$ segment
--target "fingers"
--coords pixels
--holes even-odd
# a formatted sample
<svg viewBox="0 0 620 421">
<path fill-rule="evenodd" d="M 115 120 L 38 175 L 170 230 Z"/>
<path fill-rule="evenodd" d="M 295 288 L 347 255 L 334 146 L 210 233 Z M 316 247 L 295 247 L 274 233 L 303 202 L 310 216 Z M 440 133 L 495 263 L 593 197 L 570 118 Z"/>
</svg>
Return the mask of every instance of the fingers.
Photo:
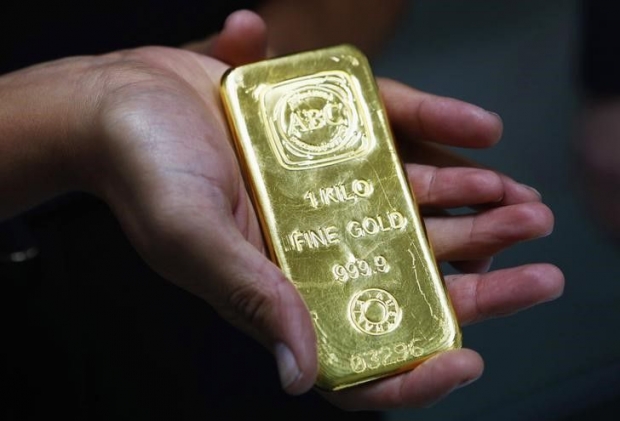
<svg viewBox="0 0 620 421">
<path fill-rule="evenodd" d="M 474 168 L 460 167 L 440 168 L 426 165 L 408 164 L 406 168 L 407 175 L 418 203 L 421 207 L 442 208 L 453 208 L 491 203 L 498 203 L 503 199 L 505 194 L 503 182 L 499 174 L 493 171 Z"/>
<path fill-rule="evenodd" d="M 406 164 L 406 171 L 418 203 L 422 206 L 449 208 L 478 205 L 487 205 L 496 206 L 542 200 L 540 193 L 532 187 L 519 183 L 505 175 L 489 169 L 483 169 L 473 163 L 469 165 L 462 160 L 458 162 L 449 162 L 445 159 L 448 155 L 442 153 L 435 155 L 434 165 Z M 446 164 L 450 166 L 444 168 L 441 164 Z"/>
<path fill-rule="evenodd" d="M 550 209 L 541 203 L 539 194 L 534 190 L 496 172 L 484 169 L 463 167 L 449 168 L 441 168 L 423 165 L 406 165 L 407 172 L 415 197 L 425 216 L 425 223 L 429 237 L 437 258 L 441 261 L 450 261 L 461 271 L 485 272 L 490 264 L 489 258 L 498 252 L 518 242 L 546 236 L 552 231 L 554 219 Z M 470 207 L 477 211 L 468 214 L 450 215 L 444 209 Z"/>
<path fill-rule="evenodd" d="M 564 276 L 558 268 L 549 264 L 532 264 L 494 271 L 484 274 L 451 275 L 446 277 L 446 281 L 453 305 L 461 324 L 464 325 L 490 318 L 509 315 L 541 303 L 553 300 L 561 296 L 564 286 Z"/>
<path fill-rule="evenodd" d="M 484 366 L 482 359 L 476 352 L 468 349 L 461 349 L 441 353 L 427 360 L 413 370 L 402 374 L 341 391 L 330 393 L 321 393 L 325 398 L 339 407 L 349 410 L 385 410 L 409 407 L 423 407 L 432 405 L 443 398 L 456 389 L 472 382 L 481 376 Z"/>
<path fill-rule="evenodd" d="M 378 83 L 390 121 L 397 137 L 409 140 L 430 141 L 453 146 L 473 148 L 483 148 L 491 146 L 499 140 L 502 134 L 503 126 L 501 119 L 496 115 L 474 105 L 451 98 L 442 97 L 422 92 L 400 83 L 392 80 L 379 78 Z"/>
<path fill-rule="evenodd" d="M 542 196 L 536 189 L 530 186 L 516 182 L 505 175 L 499 174 L 502 181 L 503 189 L 503 196 L 501 201 L 496 204 L 499 205 L 509 205 L 533 201 L 541 201 Z"/>
<path fill-rule="evenodd" d="M 508 205 L 533 201 L 541 201 L 541 194 L 532 187 L 518 182 L 505 175 L 489 169 L 484 169 L 475 163 L 443 151 L 438 148 L 433 148 L 433 158 L 423 160 L 433 165 L 407 164 L 406 171 L 418 203 L 422 206 L 442 208 L 494 206 Z"/>
<path fill-rule="evenodd" d="M 456 389 L 470 383 L 481 376 L 484 366 L 481 357 L 473 351 L 466 349 L 460 349 L 441 353 L 418 366 L 412 371 L 345 390 L 331 393 L 320 392 L 325 398 L 339 407 L 349 410 L 386 410 L 407 407 L 419 407 L 430 406 L 443 398 Z M 563 291 L 564 279 L 559 269 L 552 265 L 544 264 L 535 264 L 491 272 L 483 275 L 457 275 L 445 277 L 454 307 L 461 324 L 466 324 L 497 316 L 503 316 L 559 297 Z"/>
<path fill-rule="evenodd" d="M 474 260 L 487 258 L 516 243 L 546 236 L 550 234 L 553 228 L 553 216 L 549 208 L 543 204 L 536 202 L 524 203 L 526 204 L 512 205 L 491 209 L 481 213 L 444 217 L 429 217 L 425 218 L 428 235 L 437 259 L 441 261 Z"/>
<path fill-rule="evenodd" d="M 204 55 L 208 55 L 232 66 L 237 66 L 261 60 L 267 56 L 267 28 L 265 23 L 259 15 L 249 10 L 240 10 L 229 15 L 225 22 L 221 32 L 203 41 L 187 45 L 185 48 Z"/>
</svg>

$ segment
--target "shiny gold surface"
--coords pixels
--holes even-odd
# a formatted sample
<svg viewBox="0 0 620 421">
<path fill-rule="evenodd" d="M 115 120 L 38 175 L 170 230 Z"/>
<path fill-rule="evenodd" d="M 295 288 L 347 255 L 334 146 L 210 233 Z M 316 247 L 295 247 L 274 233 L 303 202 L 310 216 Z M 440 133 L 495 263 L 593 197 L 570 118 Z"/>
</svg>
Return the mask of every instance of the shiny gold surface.
<svg viewBox="0 0 620 421">
<path fill-rule="evenodd" d="M 367 59 L 357 49 L 344 45 L 264 61 L 232 69 L 222 79 L 222 97 L 236 143 L 237 152 L 262 223 L 264 235 L 273 259 L 302 294 L 312 316 L 317 336 L 320 371 L 317 386 L 323 389 L 336 390 L 407 370 L 440 351 L 460 347 L 461 334 L 425 233 L 424 226 L 395 148 L 386 115 Z"/>
</svg>

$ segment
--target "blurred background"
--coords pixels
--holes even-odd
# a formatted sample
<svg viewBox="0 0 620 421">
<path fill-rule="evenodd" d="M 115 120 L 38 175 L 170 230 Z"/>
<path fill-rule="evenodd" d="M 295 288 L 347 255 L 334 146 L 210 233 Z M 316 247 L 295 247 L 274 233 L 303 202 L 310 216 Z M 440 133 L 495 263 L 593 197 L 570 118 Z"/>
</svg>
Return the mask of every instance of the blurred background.
<svg viewBox="0 0 620 421">
<path fill-rule="evenodd" d="M 494 268 L 533 262 L 550 262 L 562 269 L 566 278 L 565 292 L 562 298 L 509 317 L 463 328 L 464 346 L 478 350 L 486 361 L 485 373 L 477 382 L 455 393 L 434 407 L 420 410 L 392 411 L 387 418 L 391 421 L 414 419 L 419 421 L 554 420 L 582 420 L 617 419 L 620 414 L 620 339 L 617 332 L 620 319 L 620 268 L 618 264 L 620 242 L 614 242 L 597 221 L 581 191 L 579 170 L 573 151 L 578 117 L 582 103 L 579 77 L 582 33 L 582 2 L 571 0 L 501 2 L 490 0 L 416 0 L 394 39 L 374 64 L 376 75 L 398 79 L 422 90 L 465 100 L 500 114 L 506 124 L 502 141 L 491 150 L 462 152 L 482 163 L 496 168 L 537 189 L 555 214 L 555 230 L 550 237 L 519 245 L 497 256 Z"/>
</svg>

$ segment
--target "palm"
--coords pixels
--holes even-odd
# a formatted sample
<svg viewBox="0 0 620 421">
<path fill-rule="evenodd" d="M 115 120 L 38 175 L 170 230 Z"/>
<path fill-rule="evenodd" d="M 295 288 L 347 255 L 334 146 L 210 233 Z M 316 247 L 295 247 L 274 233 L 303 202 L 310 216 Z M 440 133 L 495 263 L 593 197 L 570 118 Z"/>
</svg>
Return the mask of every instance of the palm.
<svg viewBox="0 0 620 421">
<path fill-rule="evenodd" d="M 232 323 L 251 334 L 271 349 L 280 342 L 292 346 L 297 368 L 287 387 L 292 394 L 306 390 L 316 376 L 316 356 L 312 326 L 301 298 L 277 268 L 265 258 L 260 230 L 240 173 L 219 102 L 219 80 L 227 66 L 215 60 L 184 51 L 161 48 L 146 48 L 131 52 L 115 64 L 123 69 L 99 104 L 98 125 L 105 147 L 99 151 L 103 161 L 109 163 L 107 177 L 99 181 L 96 190 L 110 203 L 138 251 L 163 276 L 204 299 Z M 426 218 L 429 236 L 440 261 L 449 261 L 475 272 L 495 253 L 515 243 L 549 233 L 553 217 L 534 192 L 495 172 L 463 167 L 443 169 L 418 164 L 407 167 L 420 206 L 437 210 L 465 205 L 488 210 L 460 218 L 437 216 Z M 553 266 L 517 267 L 486 274 L 463 274 L 447 279 L 458 317 L 465 323 L 518 310 L 550 298 L 561 290 L 561 276 Z M 441 100 L 382 80 L 382 88 L 390 118 L 401 140 L 420 146 L 419 137 L 465 146 L 486 147 L 496 141 L 502 129 L 463 114 L 464 103 L 453 104 L 454 112 L 442 105 L 443 115 L 438 115 L 431 107 Z M 437 398 L 461 382 L 478 376 L 482 368 L 481 359 L 472 351 L 461 349 L 424 364 L 412 372 L 329 397 L 340 406 L 358 408 L 361 402 L 371 408 L 386 408 L 407 404 L 421 405 Z M 424 151 L 417 163 L 450 164 L 449 157 Z M 464 131 L 458 120 L 464 119 L 476 130 Z M 516 230 L 504 221 L 519 220 Z M 423 103 L 430 104 L 430 112 L 422 110 Z M 511 287 L 499 288 L 501 282 Z"/>
<path fill-rule="evenodd" d="M 130 52 L 129 72 L 124 72 L 126 79 L 113 81 L 118 85 L 101 103 L 100 124 L 105 141 L 104 158 L 113 163 L 112 178 L 107 180 L 99 187 L 119 218 L 131 240 L 149 264 L 173 282 L 201 296 L 217 307 L 218 299 L 214 299 L 218 285 L 196 279 L 206 264 L 215 278 L 226 250 L 238 248 L 237 242 L 247 242 L 262 252 L 261 233 L 243 184 L 222 112 L 219 107 L 218 81 L 226 67 L 222 63 L 182 51 L 164 48 L 146 48 Z"/>
</svg>

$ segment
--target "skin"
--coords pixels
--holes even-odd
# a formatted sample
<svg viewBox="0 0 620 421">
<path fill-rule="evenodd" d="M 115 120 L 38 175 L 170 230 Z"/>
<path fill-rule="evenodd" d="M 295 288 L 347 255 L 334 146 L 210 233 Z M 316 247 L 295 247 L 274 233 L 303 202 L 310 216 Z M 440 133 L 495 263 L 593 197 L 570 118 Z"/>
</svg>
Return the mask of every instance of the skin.
<svg viewBox="0 0 620 421">
<path fill-rule="evenodd" d="M 79 190 L 89 192 L 109 204 L 133 245 L 147 263 L 162 276 L 201 298 L 230 323 L 255 338 L 275 355 L 283 389 L 294 396 L 311 390 L 317 374 L 315 335 L 307 309 L 293 286 L 265 255 L 260 229 L 242 179 L 219 102 L 218 81 L 231 62 L 237 64 L 265 57 L 267 42 L 266 23 L 257 15 L 243 10 L 231 16 L 220 34 L 208 42 L 211 57 L 184 49 L 145 47 L 97 56 L 74 57 L 42 64 L 0 76 L 0 218 L 7 218 L 62 193 Z M 553 229 L 553 215 L 536 191 L 492 170 L 481 168 L 446 151 L 445 145 L 473 148 L 490 148 L 501 138 L 502 122 L 497 116 L 470 104 L 421 92 L 392 80 L 380 79 L 379 84 L 393 128 L 402 147 L 410 182 L 425 214 L 429 236 L 438 260 L 461 264 L 465 272 L 445 279 L 457 314 L 462 325 L 509 314 L 561 296 L 564 280 L 561 271 L 551 264 L 537 263 L 487 272 L 491 256 L 517 243 L 548 235 Z M 321 394 L 333 404 L 348 410 L 383 409 L 427 406 L 482 375 L 484 361 L 474 350 L 462 349 L 437 355 L 410 372 L 340 392 Z M 463 206 L 473 209 L 470 215 L 453 217 L 444 210 Z"/>
<path fill-rule="evenodd" d="M 266 0 L 259 3 L 256 12 L 269 29 L 266 37 L 251 37 L 259 27 L 250 22 L 244 29 L 249 32 L 239 31 L 228 33 L 228 39 L 237 38 L 238 44 L 227 43 L 227 47 L 233 47 L 234 55 L 230 50 L 224 53 L 228 57 L 241 62 L 228 63 L 235 65 L 250 61 L 243 54 L 261 49 L 252 50 L 246 47 L 262 41 L 266 42 L 265 53 L 267 57 L 281 55 L 343 43 L 353 44 L 367 55 L 373 57 L 380 52 L 384 45 L 389 41 L 412 2 L 405 0 L 386 0 L 379 3 L 375 0 L 315 0 L 311 2 L 304 0 Z M 218 37 L 213 36 L 187 44 L 184 48 L 203 53 L 218 54 L 212 50 L 213 41 Z M 237 21 L 233 24 L 244 24 L 244 18 L 239 19 L 234 15 L 230 18 Z"/>
<path fill-rule="evenodd" d="M 311 2 L 304 0 L 270 0 L 263 3 L 257 11 L 267 24 L 269 28 L 268 41 L 271 49 L 277 54 L 286 54 L 307 49 L 318 48 L 345 42 L 354 44 L 368 55 L 373 56 L 380 51 L 386 41 L 390 38 L 400 19 L 404 15 L 409 2 L 405 0 L 384 0 L 378 8 L 376 0 L 316 0 Z"/>
</svg>

